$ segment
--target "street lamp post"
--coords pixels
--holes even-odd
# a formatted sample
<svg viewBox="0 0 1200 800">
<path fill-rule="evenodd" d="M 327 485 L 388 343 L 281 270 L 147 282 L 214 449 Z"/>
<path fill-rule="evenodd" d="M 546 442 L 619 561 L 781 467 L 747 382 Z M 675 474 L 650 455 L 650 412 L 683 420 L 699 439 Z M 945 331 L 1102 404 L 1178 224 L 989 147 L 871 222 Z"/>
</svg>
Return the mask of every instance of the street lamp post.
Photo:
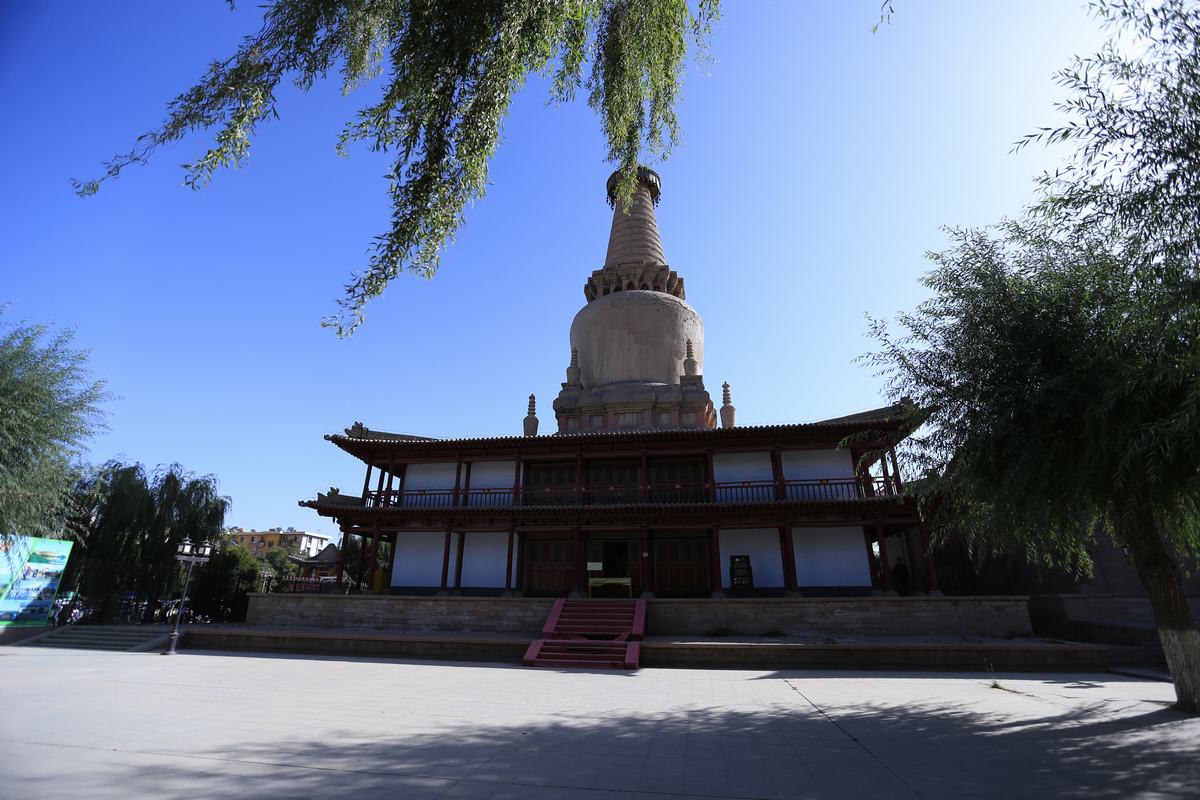
<svg viewBox="0 0 1200 800">
<path fill-rule="evenodd" d="M 178 545 L 175 559 L 188 564 L 184 587 L 173 629 L 169 636 L 167 645 L 161 655 L 175 655 L 178 638 L 180 620 L 184 616 L 193 566 L 197 563 L 207 563 L 210 559 L 212 547 L 206 541 L 193 546 L 188 538 Z"/>
</svg>

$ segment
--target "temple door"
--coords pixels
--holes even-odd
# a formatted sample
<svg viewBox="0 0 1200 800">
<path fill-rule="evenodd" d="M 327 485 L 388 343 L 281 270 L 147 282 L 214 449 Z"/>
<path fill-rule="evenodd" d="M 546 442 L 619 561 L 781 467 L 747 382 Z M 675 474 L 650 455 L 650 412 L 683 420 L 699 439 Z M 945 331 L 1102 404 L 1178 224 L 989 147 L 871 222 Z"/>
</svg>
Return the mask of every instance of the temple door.
<svg viewBox="0 0 1200 800">
<path fill-rule="evenodd" d="M 707 596 L 711 591 L 711 566 L 709 560 L 709 542 L 702 538 L 665 538 L 654 541 L 654 572 L 656 592 L 661 596 Z"/>
<path fill-rule="evenodd" d="M 525 576 L 524 591 L 531 595 L 566 595 L 574 589 L 574 541 L 567 539 L 532 539 L 526 542 Z"/>
</svg>

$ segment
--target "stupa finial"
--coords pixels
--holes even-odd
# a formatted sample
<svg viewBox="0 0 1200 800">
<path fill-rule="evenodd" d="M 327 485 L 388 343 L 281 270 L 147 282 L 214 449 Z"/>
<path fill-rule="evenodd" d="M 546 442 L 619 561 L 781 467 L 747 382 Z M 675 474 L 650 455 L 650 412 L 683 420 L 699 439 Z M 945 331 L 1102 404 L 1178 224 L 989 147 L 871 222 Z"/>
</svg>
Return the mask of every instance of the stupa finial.
<svg viewBox="0 0 1200 800">
<path fill-rule="evenodd" d="M 684 376 L 694 376 L 698 374 L 698 364 L 694 356 L 694 348 L 692 339 L 688 338 L 686 342 L 686 356 L 683 363 L 684 371 Z"/>
<path fill-rule="evenodd" d="M 578 386 L 581 382 L 581 369 L 579 365 L 578 348 L 572 348 L 570 363 L 566 371 L 567 380 L 565 385 L 572 386 Z"/>
<path fill-rule="evenodd" d="M 536 399 L 534 393 L 529 396 L 527 416 L 523 419 L 523 431 L 525 436 L 536 436 L 539 422 L 536 416 Z"/>
<path fill-rule="evenodd" d="M 727 381 L 722 384 L 722 406 L 720 410 L 721 428 L 731 428 L 735 426 L 736 418 L 736 410 L 731 401 L 731 396 L 730 385 Z"/>
</svg>

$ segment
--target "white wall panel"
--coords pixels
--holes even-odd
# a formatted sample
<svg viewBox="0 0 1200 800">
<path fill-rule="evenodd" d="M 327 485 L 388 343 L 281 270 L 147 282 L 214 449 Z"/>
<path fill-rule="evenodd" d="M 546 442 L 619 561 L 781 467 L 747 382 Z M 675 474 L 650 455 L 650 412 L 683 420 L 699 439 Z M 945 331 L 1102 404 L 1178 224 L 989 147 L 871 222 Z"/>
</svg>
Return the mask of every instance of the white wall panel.
<svg viewBox="0 0 1200 800">
<path fill-rule="evenodd" d="M 721 564 L 722 586 L 726 588 L 730 587 L 729 560 L 730 555 L 749 555 L 755 588 L 784 587 L 783 569 L 778 528 L 768 529 L 720 529 L 719 534 Z"/>
<path fill-rule="evenodd" d="M 830 449 L 826 450 L 784 450 L 781 454 L 784 477 L 788 480 L 808 480 L 828 478 L 854 478 L 853 457 L 848 449 Z"/>
<path fill-rule="evenodd" d="M 470 488 L 498 488 L 511 489 L 514 483 L 515 461 L 483 461 L 471 463 Z"/>
<path fill-rule="evenodd" d="M 444 552 L 445 532 L 425 532 L 423 533 L 400 533 L 397 538 L 396 553 L 391 579 L 391 586 L 430 587 L 440 587 Z M 452 534 L 451 549 L 451 559 L 455 558 L 458 534 Z M 453 584 L 453 562 L 448 573 L 448 582 Z"/>
<path fill-rule="evenodd" d="M 454 488 L 456 471 L 456 463 L 434 463 L 412 464 L 407 465 L 404 475 L 404 487 L 405 491 L 423 489 L 450 490 Z"/>
<path fill-rule="evenodd" d="M 468 505 L 495 507 L 512 505 L 512 496 L 511 491 L 514 483 L 515 461 L 482 461 L 471 464 L 469 491 L 473 493 L 468 497 Z M 481 494 L 476 491 L 489 489 L 499 490 L 494 493 Z"/>
<path fill-rule="evenodd" d="M 773 480 L 773 474 L 769 450 L 758 452 L 726 453 L 718 453 L 713 455 L 713 467 L 716 482 L 731 482 L 744 481 Z"/>
<path fill-rule="evenodd" d="M 815 586 L 870 586 L 871 582 L 863 529 L 859 527 L 831 527 L 827 528 L 792 528 L 798 587 Z"/>
<path fill-rule="evenodd" d="M 508 534 L 504 532 L 472 532 L 465 535 L 465 542 L 461 586 L 473 588 L 503 588 L 505 584 L 505 575 L 507 563 L 507 552 Z"/>
<path fill-rule="evenodd" d="M 784 451 L 781 456 L 785 480 L 792 481 L 834 481 L 854 478 L 853 460 L 849 450 L 830 450 L 804 450 Z M 833 482 L 828 484 L 809 484 L 791 485 L 787 487 L 788 499 L 809 500 L 852 499 L 857 496 L 858 489 L 853 483 Z"/>
</svg>

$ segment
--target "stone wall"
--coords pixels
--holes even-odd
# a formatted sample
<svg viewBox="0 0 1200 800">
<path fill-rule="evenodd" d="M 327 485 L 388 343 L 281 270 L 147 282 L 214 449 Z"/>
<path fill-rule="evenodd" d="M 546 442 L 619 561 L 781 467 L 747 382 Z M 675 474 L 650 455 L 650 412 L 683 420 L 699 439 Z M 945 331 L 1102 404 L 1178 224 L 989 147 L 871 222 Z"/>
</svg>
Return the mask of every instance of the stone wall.
<svg viewBox="0 0 1200 800">
<path fill-rule="evenodd" d="M 647 634 L 688 635 L 712 637 L 744 635 L 751 636 L 980 636 L 1003 637 L 1032 635 L 1026 597 L 865 597 L 861 598 L 760 598 L 709 600 L 687 600 L 663 599 L 650 601 L 647 611 Z"/>
<path fill-rule="evenodd" d="M 715 637 L 734 636 L 990 636 L 994 637 L 1029 636 L 1032 632 L 1025 597 L 893 597 L 885 598 L 754 598 L 713 600 L 656 599 L 648 602 L 647 635 Z M 536 638 L 552 607 L 553 599 L 358 595 L 251 594 L 247 624 L 254 626 L 403 631 L 459 631 L 520 634 Z"/>
<path fill-rule="evenodd" d="M 533 636 L 540 631 L 553 605 L 553 599 L 474 597 L 421 597 L 373 595 L 251 594 L 246 624 L 256 626 L 367 629 L 420 632 L 425 631 L 459 631 L 511 633 Z"/>
</svg>

